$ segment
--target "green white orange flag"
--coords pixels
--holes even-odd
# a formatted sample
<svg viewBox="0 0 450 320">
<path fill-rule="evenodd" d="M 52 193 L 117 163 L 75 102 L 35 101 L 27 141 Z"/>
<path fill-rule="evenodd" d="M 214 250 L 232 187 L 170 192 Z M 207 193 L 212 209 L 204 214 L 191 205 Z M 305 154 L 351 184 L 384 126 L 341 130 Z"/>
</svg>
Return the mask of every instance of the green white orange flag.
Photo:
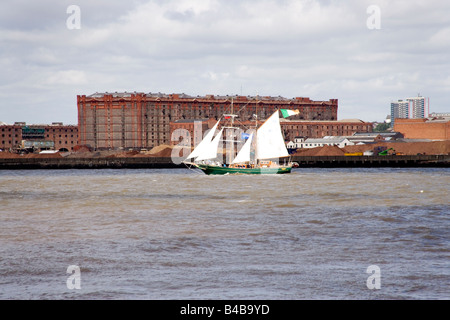
<svg viewBox="0 0 450 320">
<path fill-rule="evenodd" d="M 290 116 L 296 115 L 300 113 L 299 110 L 292 110 L 284 109 L 280 109 L 281 112 L 283 117 L 286 118 Z"/>
</svg>

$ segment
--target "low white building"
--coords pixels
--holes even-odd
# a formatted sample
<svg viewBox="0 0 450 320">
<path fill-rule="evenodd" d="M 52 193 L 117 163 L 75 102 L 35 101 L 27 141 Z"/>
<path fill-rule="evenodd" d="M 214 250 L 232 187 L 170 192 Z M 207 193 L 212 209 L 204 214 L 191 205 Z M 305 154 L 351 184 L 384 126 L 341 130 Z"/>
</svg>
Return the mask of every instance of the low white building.
<svg viewBox="0 0 450 320">
<path fill-rule="evenodd" d="M 289 141 L 286 145 L 287 148 L 290 149 L 295 149 L 296 147 L 296 145 L 294 141 Z"/>
<path fill-rule="evenodd" d="M 288 149 L 296 149 L 301 148 L 301 144 L 305 139 L 302 137 L 295 137 L 293 141 L 289 141 L 286 146 L 287 146 Z"/>
<path fill-rule="evenodd" d="M 355 144 L 345 137 L 327 136 L 326 137 L 320 138 L 309 138 L 305 140 L 300 142 L 297 144 L 297 148 L 313 148 L 327 146 L 337 146 L 340 148 L 351 145 Z"/>
</svg>

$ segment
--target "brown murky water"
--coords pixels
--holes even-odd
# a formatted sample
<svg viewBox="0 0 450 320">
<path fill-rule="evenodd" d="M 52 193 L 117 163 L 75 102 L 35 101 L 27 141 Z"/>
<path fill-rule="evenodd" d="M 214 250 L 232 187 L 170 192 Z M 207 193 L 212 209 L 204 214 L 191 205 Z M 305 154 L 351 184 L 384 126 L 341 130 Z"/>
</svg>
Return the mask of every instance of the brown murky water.
<svg viewBox="0 0 450 320">
<path fill-rule="evenodd" d="M 296 169 L 289 175 L 244 176 L 208 176 L 183 169 L 163 170 L 110 170 L 0 171 L 0 299 L 319 299 L 450 299 L 450 218 L 450 169 L 384 169 Z M 380 289 L 369 289 L 367 267 L 378 265 Z M 70 265 L 79 266 L 79 289 L 70 289 L 66 282 L 72 275 L 66 271 Z"/>
</svg>

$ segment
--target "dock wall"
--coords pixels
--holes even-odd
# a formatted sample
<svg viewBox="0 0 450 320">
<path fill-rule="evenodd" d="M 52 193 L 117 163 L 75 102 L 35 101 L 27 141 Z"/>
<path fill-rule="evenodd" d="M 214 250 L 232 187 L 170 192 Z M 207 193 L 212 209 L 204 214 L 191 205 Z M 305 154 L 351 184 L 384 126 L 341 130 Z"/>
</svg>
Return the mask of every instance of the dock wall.
<svg viewBox="0 0 450 320">
<path fill-rule="evenodd" d="M 122 158 L 24 158 L 0 159 L 0 170 L 29 169 L 94 169 L 117 168 L 186 168 L 183 164 L 175 164 L 170 157 L 124 157 Z M 450 167 L 450 155 L 428 155 L 400 156 L 395 156 L 294 156 L 291 160 L 298 163 L 300 168 L 305 167 Z"/>
<path fill-rule="evenodd" d="M 450 167 L 450 155 L 393 155 L 391 156 L 295 156 L 291 159 L 298 163 L 300 167 Z"/>
</svg>

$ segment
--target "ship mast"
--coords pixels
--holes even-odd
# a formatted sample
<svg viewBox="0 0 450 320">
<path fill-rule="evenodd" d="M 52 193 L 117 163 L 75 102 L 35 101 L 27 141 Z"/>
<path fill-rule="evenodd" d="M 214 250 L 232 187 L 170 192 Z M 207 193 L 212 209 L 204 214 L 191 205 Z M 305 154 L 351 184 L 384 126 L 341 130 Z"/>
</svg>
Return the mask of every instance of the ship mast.
<svg viewBox="0 0 450 320">
<path fill-rule="evenodd" d="M 230 122 L 231 126 L 225 126 L 221 128 L 225 129 L 230 129 L 234 130 L 237 129 L 234 125 L 234 118 L 238 116 L 234 114 L 234 109 L 233 96 L 231 99 L 231 113 L 229 114 L 224 114 L 225 119 L 231 118 Z M 236 141 L 234 138 L 234 132 L 233 135 L 229 136 L 230 135 L 225 134 L 225 139 L 222 141 L 227 143 L 231 142 L 232 143 L 230 152 L 234 153 L 234 144 Z M 231 163 L 234 157 L 234 154 L 233 157 L 230 153 L 228 156 L 228 149 L 227 152 L 227 156 L 229 161 L 227 162 Z M 226 163 L 226 159 L 225 162 L 223 163 Z"/>
<path fill-rule="evenodd" d="M 231 126 L 229 127 L 225 126 L 224 128 L 226 128 L 235 129 L 234 124 L 234 118 L 238 116 L 234 114 L 233 98 L 231 98 L 231 113 L 229 114 L 224 114 L 225 119 L 229 118 L 227 117 L 231 118 Z"/>
</svg>

